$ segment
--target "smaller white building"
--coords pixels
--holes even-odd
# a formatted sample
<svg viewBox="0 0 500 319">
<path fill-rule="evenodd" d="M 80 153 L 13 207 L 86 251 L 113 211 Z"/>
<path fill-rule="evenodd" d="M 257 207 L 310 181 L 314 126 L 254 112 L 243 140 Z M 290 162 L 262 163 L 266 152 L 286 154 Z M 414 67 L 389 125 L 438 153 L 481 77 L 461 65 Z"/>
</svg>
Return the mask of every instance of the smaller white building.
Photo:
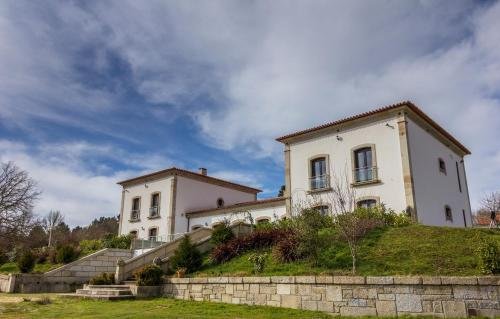
<svg viewBox="0 0 500 319">
<path fill-rule="evenodd" d="M 170 168 L 164 170 L 122 181 L 117 183 L 123 187 L 119 227 L 119 234 L 131 234 L 138 238 L 159 241 L 170 241 L 176 236 L 187 232 L 191 229 L 190 222 L 185 213 L 191 211 L 222 207 L 244 202 L 255 201 L 259 189 L 238 184 L 208 176 L 206 168 L 197 173 L 177 168 Z"/>
<path fill-rule="evenodd" d="M 175 236 L 202 227 L 211 227 L 226 220 L 232 223 L 273 221 L 291 214 L 294 207 L 306 205 L 316 206 L 326 213 L 336 213 L 331 201 L 334 190 L 340 184 L 354 191 L 356 200 L 355 205 L 368 207 L 381 204 L 398 212 L 408 212 L 414 220 L 427 225 L 462 227 L 472 227 L 472 221 L 464 158 L 470 151 L 410 101 L 392 105 L 283 136 L 276 140 L 284 144 L 285 166 L 285 197 L 257 200 L 258 189 L 207 176 L 206 168 L 197 173 L 176 168 L 172 168 L 126 180 L 119 183 L 123 187 L 119 234 L 133 234 L 139 238 L 166 241 L 172 240 Z"/>
</svg>

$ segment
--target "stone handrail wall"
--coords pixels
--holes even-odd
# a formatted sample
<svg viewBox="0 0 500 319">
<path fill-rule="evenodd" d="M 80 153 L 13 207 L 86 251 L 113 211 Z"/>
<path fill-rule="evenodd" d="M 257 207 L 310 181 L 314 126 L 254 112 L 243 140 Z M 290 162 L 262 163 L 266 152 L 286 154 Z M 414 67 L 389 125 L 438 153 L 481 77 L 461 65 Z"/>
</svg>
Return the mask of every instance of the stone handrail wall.
<svg viewBox="0 0 500 319">
<path fill-rule="evenodd" d="M 128 259 L 132 257 L 134 251 L 122 249 L 105 248 L 60 267 L 44 273 L 44 277 L 79 277 L 83 280 L 88 280 L 104 272 L 107 273 L 114 273 L 116 268 L 117 261 L 121 259 Z"/>
<path fill-rule="evenodd" d="M 67 264 L 43 274 L 20 274 L 0 275 L 0 292 L 34 293 L 43 292 L 71 292 L 78 288 L 95 276 L 104 272 L 109 273 L 114 273 L 118 259 L 131 258 L 133 252 L 130 250 L 107 248 L 81 258 L 71 263 Z"/>
<path fill-rule="evenodd" d="M 338 315 L 351 316 L 369 315 L 373 316 L 428 315 L 450 318 L 457 318 L 477 315 L 491 317 L 500 316 L 500 276 L 486 277 L 378 277 L 334 276 L 317 277 L 313 276 L 297 276 L 293 277 L 224 277 L 202 278 L 167 278 L 163 286 L 163 295 L 189 300 L 203 300 L 239 304 L 262 305 L 322 311 Z"/>
<path fill-rule="evenodd" d="M 183 238 L 179 238 L 171 242 L 165 243 L 145 253 L 127 260 L 124 260 L 117 265 L 115 269 L 115 277 L 118 283 L 132 276 L 135 271 L 147 265 L 153 263 L 154 258 L 159 258 L 163 260 L 171 256 L 180 243 Z M 201 228 L 192 232 L 187 235 L 193 244 L 197 245 L 206 242 L 211 237 L 212 229 L 206 228 Z"/>
<path fill-rule="evenodd" d="M 0 292 L 12 292 L 11 283 L 11 276 L 9 275 L 0 274 Z"/>
</svg>

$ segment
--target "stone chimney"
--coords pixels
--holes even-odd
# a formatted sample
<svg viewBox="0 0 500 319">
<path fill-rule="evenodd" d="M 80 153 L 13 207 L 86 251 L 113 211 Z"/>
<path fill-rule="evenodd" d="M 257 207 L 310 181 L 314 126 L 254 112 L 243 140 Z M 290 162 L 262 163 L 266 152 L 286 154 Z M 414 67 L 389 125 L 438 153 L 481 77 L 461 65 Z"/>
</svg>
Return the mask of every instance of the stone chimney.
<svg viewBox="0 0 500 319">
<path fill-rule="evenodd" d="M 206 176 L 207 176 L 207 169 L 202 167 L 203 168 L 199 168 L 199 174 Z"/>
</svg>

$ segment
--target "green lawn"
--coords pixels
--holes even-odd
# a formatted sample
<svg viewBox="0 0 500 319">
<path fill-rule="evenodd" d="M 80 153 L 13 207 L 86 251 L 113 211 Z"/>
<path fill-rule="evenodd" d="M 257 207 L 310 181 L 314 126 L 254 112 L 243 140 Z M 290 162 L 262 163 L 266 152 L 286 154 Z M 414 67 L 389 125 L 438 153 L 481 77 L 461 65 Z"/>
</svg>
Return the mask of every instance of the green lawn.
<svg viewBox="0 0 500 319">
<path fill-rule="evenodd" d="M 490 238 L 500 243 L 500 232 L 496 230 L 472 229 L 461 229 L 413 225 L 399 228 L 389 228 L 373 231 L 362 242 L 359 254 L 358 274 L 365 275 L 481 275 L 477 264 L 478 260 L 475 253 L 475 248 L 479 238 Z M 282 264 L 277 263 L 273 260 L 271 250 L 268 254 L 265 269 L 262 275 L 298 275 L 331 274 L 337 275 L 350 274 L 351 261 L 349 249 L 346 245 L 332 239 L 327 232 L 324 236 L 328 244 L 321 252 L 318 266 L 305 261 Z M 250 253 L 246 253 L 222 265 L 211 265 L 206 256 L 203 267 L 195 276 L 245 275 L 249 276 L 254 275 L 252 263 L 248 259 Z"/>
<path fill-rule="evenodd" d="M 44 264 L 36 264 L 33 273 L 44 273 L 48 271 L 59 267 L 63 265 L 61 264 L 42 263 Z M 19 270 L 16 263 L 10 262 L 0 266 L 0 273 L 6 274 L 11 273 L 19 273 Z"/>
<path fill-rule="evenodd" d="M 21 318 L 126 318 L 277 318 L 331 318 L 331 316 L 318 312 L 256 306 L 233 305 L 217 303 L 185 301 L 163 298 L 159 298 L 147 300 L 117 301 L 113 302 L 105 301 L 62 299 L 52 297 L 53 303 L 46 305 L 38 305 L 35 301 L 36 296 L 27 296 L 27 298 L 35 298 L 29 301 L 2 303 L 2 297 L 0 293 L 0 317 L 4 319 Z"/>
<path fill-rule="evenodd" d="M 321 312 L 299 310 L 261 306 L 251 306 L 204 302 L 187 301 L 164 298 L 158 298 L 146 300 L 114 301 L 115 302 L 105 301 L 63 299 L 51 295 L 51 304 L 40 305 L 35 302 L 42 295 L 32 295 L 0 294 L 0 319 L 15 319 L 34 318 L 38 319 L 49 318 L 87 318 L 91 319 L 118 318 L 195 318 L 256 319 L 292 319 L 296 318 L 307 319 L 323 319 L 332 318 L 332 316 Z M 30 299 L 32 301 L 8 301 L 7 298 L 16 298 L 12 296 L 19 296 Z M 357 317 L 361 319 L 370 317 Z M 431 317 L 417 317 L 421 318 L 433 318 Z M 346 318 L 338 316 L 339 319 Z"/>
</svg>

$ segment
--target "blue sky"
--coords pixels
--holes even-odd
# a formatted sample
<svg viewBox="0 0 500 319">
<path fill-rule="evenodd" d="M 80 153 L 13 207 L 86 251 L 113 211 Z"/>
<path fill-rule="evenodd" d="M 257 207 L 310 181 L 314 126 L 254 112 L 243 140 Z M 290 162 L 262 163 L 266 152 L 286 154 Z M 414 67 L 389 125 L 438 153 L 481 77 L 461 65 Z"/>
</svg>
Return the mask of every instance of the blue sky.
<svg viewBox="0 0 500 319">
<path fill-rule="evenodd" d="M 117 214 L 120 194 L 116 181 L 139 174 L 172 166 L 196 170 L 200 166 L 208 167 L 209 174 L 264 189 L 262 197 L 274 196 L 283 182 L 282 146 L 273 139 L 283 134 L 406 99 L 412 100 L 472 150 L 473 155 L 466 160 L 470 193 L 476 208 L 482 193 L 499 189 L 500 161 L 499 121 L 500 113 L 500 3 L 493 1 L 217 1 L 16 1 L 0 1 L 0 161 L 13 160 L 37 180 L 43 193 L 35 208 L 37 214 L 44 215 L 51 209 L 61 209 L 70 225 L 85 224 L 97 216 Z"/>
</svg>

